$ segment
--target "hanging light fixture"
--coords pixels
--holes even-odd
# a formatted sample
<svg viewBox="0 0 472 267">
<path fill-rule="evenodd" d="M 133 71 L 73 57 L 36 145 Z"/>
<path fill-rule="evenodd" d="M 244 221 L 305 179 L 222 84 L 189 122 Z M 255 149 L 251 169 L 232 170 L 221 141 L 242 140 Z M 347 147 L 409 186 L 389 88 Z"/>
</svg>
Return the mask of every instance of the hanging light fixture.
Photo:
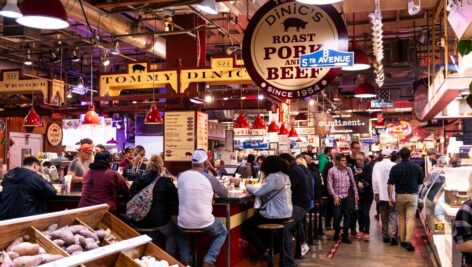
<svg viewBox="0 0 472 267">
<path fill-rule="evenodd" d="M 254 120 L 253 122 L 252 129 L 265 129 L 266 127 L 266 125 L 264 121 L 260 115 L 258 114 Z"/>
<path fill-rule="evenodd" d="M 338 3 L 344 1 L 342 0 L 296 0 L 297 2 L 309 5 L 324 5 Z"/>
<path fill-rule="evenodd" d="M 145 117 L 144 124 L 155 125 L 159 124 L 163 124 L 163 119 L 161 116 L 156 104 L 154 103 L 150 106 L 150 110 L 146 113 Z M 153 79 L 152 88 L 152 89 L 153 97 L 152 95 L 153 102 L 155 102 L 155 79 Z M 155 35 L 153 35 L 154 40 L 155 39 Z M 153 54 L 154 52 L 154 45 L 153 47 Z M 156 20 L 155 23 L 156 25 Z"/>
<path fill-rule="evenodd" d="M 366 81 L 363 82 L 356 87 L 354 96 L 358 98 L 372 98 L 377 96 L 374 86 L 373 86 L 369 83 Z"/>
<path fill-rule="evenodd" d="M 14 18 L 18 18 L 22 16 L 22 13 L 19 8 L 17 0 L 7 0 L 5 6 L 0 11 L 0 15 L 5 17 Z"/>
<path fill-rule="evenodd" d="M 120 53 L 119 41 L 117 40 L 116 40 L 113 48 L 110 53 L 114 55 L 119 55 Z"/>
<path fill-rule="evenodd" d="M 65 96 L 69 99 L 71 99 L 73 97 L 72 92 L 72 90 L 68 90 L 67 96 Z"/>
<path fill-rule="evenodd" d="M 79 48 L 75 47 L 73 51 L 73 56 L 71 60 L 73 61 L 71 62 L 79 62 L 80 60 L 80 59 L 77 55 L 77 49 Z"/>
<path fill-rule="evenodd" d="M 25 65 L 29 66 L 33 64 L 33 62 L 31 60 L 31 53 L 29 48 L 27 51 L 27 57 L 25 61 L 24 60 L 24 65 Z"/>
<path fill-rule="evenodd" d="M 242 111 L 239 115 L 234 122 L 233 128 L 250 128 L 250 125 L 246 116 Z"/>
<path fill-rule="evenodd" d="M 279 128 L 276 122 L 274 121 L 272 121 L 269 126 L 268 128 L 268 132 L 271 133 L 277 133 L 279 132 Z"/>
<path fill-rule="evenodd" d="M 294 121 L 297 122 L 306 122 L 308 120 L 307 115 L 307 114 L 303 112 L 300 112 L 295 116 Z"/>
<path fill-rule="evenodd" d="M 104 56 L 102 58 L 102 63 L 104 67 L 105 67 L 109 66 L 110 62 L 109 54 L 108 50 L 105 50 Z"/>
<path fill-rule="evenodd" d="M 147 124 L 163 124 L 163 119 L 161 116 L 156 104 L 152 104 L 150 109 L 146 114 L 144 123 Z"/>
<path fill-rule="evenodd" d="M 353 66 L 348 66 L 342 67 L 342 70 L 347 71 L 357 71 L 369 69 L 371 67 L 369 59 L 366 53 L 361 49 L 356 48 L 355 45 L 355 39 L 354 41 L 355 35 L 355 17 L 353 12 L 353 38 L 351 42 L 351 51 L 354 52 L 354 62 Z"/>
<path fill-rule="evenodd" d="M 288 137 L 292 137 L 293 138 L 298 137 L 298 134 L 295 128 L 292 126 L 289 132 Z"/>
<path fill-rule="evenodd" d="M 280 126 L 279 133 L 277 134 L 282 135 L 288 135 L 289 133 L 289 131 L 285 125 L 285 123 L 282 123 L 281 128 Z"/>
<path fill-rule="evenodd" d="M 217 5 L 215 0 L 203 0 L 201 3 L 193 5 L 196 7 L 196 8 L 203 12 L 207 14 L 213 15 L 217 15 L 218 13 Z"/>
<path fill-rule="evenodd" d="M 34 94 L 32 91 L 32 104 L 31 108 L 28 113 L 24 119 L 24 121 L 23 126 L 28 127 L 39 127 L 43 126 L 43 123 L 41 118 L 37 113 L 35 110 L 34 105 Z"/>
<path fill-rule="evenodd" d="M 40 29 L 63 29 L 69 27 L 68 19 L 66 11 L 63 5 L 60 0 L 23 0 L 20 8 L 21 9 L 23 16 L 16 19 L 17 23 L 28 27 Z"/>
<path fill-rule="evenodd" d="M 100 123 L 99 116 L 95 111 L 95 109 L 93 105 L 92 104 L 89 108 L 88 112 L 86 113 L 84 119 L 82 123 L 84 125 L 99 125 Z"/>
</svg>

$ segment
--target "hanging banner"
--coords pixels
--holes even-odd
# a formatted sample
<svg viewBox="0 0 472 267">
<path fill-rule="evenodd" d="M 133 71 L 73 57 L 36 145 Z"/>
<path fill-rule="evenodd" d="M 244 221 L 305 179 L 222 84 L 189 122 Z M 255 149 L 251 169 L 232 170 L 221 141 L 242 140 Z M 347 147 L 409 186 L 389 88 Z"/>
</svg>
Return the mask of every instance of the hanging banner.
<svg viewBox="0 0 472 267">
<path fill-rule="evenodd" d="M 303 98 L 315 94 L 331 83 L 339 75 L 341 68 L 320 67 L 308 69 L 300 69 L 300 56 L 328 48 L 337 51 L 348 51 L 348 39 L 347 30 L 343 19 L 338 11 L 331 5 L 307 5 L 291 0 L 287 1 L 271 0 L 262 6 L 251 19 L 244 35 L 243 44 L 243 59 L 248 72 L 255 83 L 271 95 L 284 98 Z"/>
</svg>

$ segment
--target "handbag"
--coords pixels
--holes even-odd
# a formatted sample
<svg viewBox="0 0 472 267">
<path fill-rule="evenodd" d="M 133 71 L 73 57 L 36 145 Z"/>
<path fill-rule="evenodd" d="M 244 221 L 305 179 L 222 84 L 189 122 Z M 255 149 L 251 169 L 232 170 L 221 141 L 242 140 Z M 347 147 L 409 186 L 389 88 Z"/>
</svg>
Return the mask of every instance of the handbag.
<svg viewBox="0 0 472 267">
<path fill-rule="evenodd" d="M 153 201 L 153 191 L 156 184 L 160 177 L 157 177 L 154 181 L 140 191 L 134 196 L 131 199 L 126 206 L 126 212 L 127 218 L 138 222 L 145 218 L 148 214 L 151 208 Z"/>
</svg>

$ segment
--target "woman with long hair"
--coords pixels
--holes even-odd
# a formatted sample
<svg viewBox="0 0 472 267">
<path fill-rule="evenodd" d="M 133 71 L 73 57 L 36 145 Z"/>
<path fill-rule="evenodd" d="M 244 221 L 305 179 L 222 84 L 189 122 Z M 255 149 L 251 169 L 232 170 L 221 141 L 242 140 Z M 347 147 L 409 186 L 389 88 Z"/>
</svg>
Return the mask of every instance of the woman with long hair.
<svg viewBox="0 0 472 267">
<path fill-rule="evenodd" d="M 175 223 L 171 218 L 171 204 L 178 202 L 177 190 L 171 178 L 164 175 L 165 170 L 162 158 L 157 155 L 152 155 L 147 165 L 146 172 L 140 177 L 135 180 L 132 185 L 130 190 L 131 196 L 137 195 L 140 191 L 154 182 L 152 205 L 150 210 L 146 217 L 140 221 L 132 221 L 132 224 L 139 227 L 148 228 L 157 228 L 160 233 L 166 236 L 166 252 L 172 255 L 175 255 L 178 234 L 178 230 Z"/>
</svg>

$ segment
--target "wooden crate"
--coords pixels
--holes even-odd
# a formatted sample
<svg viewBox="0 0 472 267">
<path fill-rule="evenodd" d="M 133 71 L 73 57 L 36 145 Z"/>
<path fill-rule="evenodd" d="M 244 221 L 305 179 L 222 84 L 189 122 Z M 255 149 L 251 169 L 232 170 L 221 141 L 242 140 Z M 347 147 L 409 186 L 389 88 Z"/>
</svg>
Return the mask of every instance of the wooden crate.
<svg viewBox="0 0 472 267">
<path fill-rule="evenodd" d="M 110 267 L 114 266 L 123 267 L 139 267 L 139 264 L 134 261 L 135 258 L 146 256 L 152 256 L 159 260 L 164 260 L 168 261 L 170 265 L 176 264 L 180 267 L 184 266 L 160 248 L 151 242 L 151 238 L 145 235 L 141 235 L 116 217 L 108 212 L 108 205 L 104 204 L 95 206 L 20 218 L 2 221 L 0 223 L 0 249 L 4 249 L 13 241 L 17 238 L 26 235 L 30 236 L 29 242 L 40 244 L 48 253 L 66 256 L 65 258 L 42 266 L 49 267 L 55 267 L 59 266 L 63 267 L 76 266 L 99 267 Z M 118 239 L 116 243 L 111 244 L 102 240 L 101 247 L 78 255 L 71 256 L 40 232 L 46 230 L 48 226 L 57 223 L 59 228 L 68 225 L 81 224 L 92 230 L 105 229 L 109 228 L 113 234 Z"/>
</svg>

